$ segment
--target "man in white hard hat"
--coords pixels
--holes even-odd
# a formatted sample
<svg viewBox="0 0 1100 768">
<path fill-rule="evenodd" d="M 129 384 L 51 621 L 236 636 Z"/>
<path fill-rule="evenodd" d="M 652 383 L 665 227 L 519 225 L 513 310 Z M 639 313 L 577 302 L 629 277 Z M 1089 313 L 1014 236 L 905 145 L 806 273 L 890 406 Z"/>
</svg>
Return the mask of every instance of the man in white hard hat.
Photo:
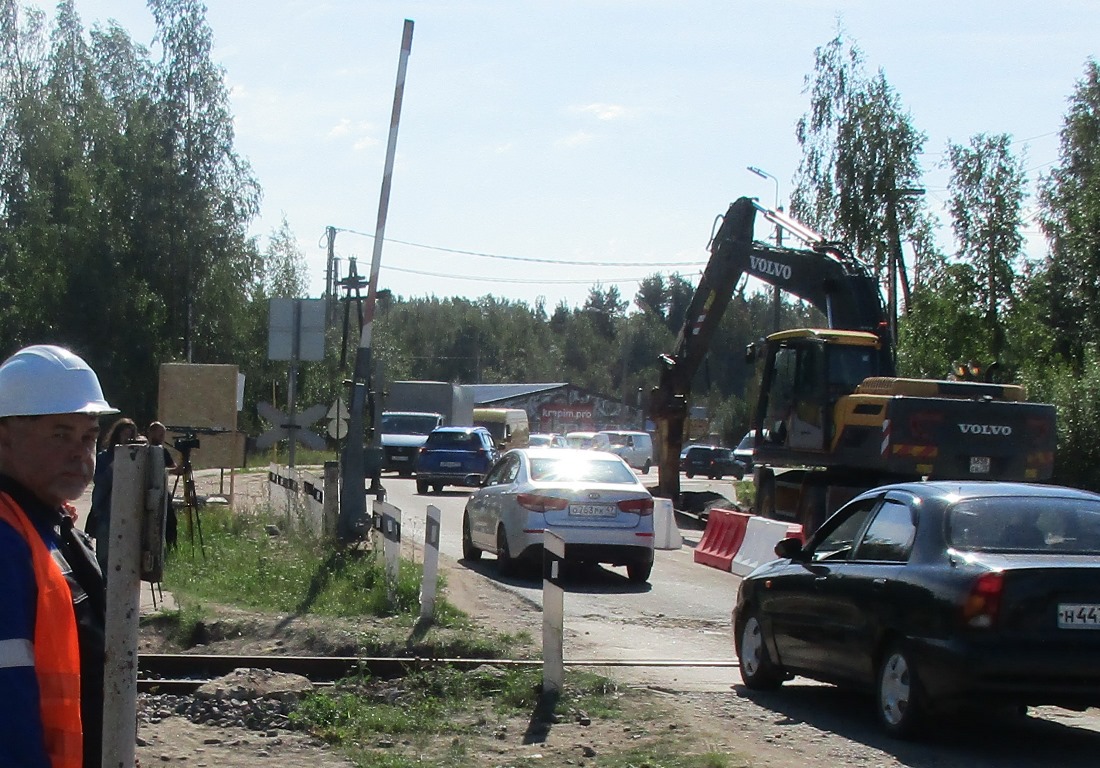
<svg viewBox="0 0 1100 768">
<path fill-rule="evenodd" d="M 75 512 L 69 503 L 81 496 L 93 478 L 100 415 L 118 412 L 105 401 L 96 373 L 80 357 L 61 347 L 42 345 L 23 348 L 0 365 L 0 719 L 0 765 L 57 768 L 99 768 L 101 761 L 105 611 L 105 586 L 87 535 L 73 527 Z"/>
</svg>

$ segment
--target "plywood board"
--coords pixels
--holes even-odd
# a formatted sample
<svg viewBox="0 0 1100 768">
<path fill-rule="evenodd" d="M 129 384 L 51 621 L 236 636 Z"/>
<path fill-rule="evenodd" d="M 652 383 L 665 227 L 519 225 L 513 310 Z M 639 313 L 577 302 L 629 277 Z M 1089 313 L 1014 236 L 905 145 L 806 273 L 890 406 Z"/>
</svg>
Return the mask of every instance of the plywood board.
<svg viewBox="0 0 1100 768">
<path fill-rule="evenodd" d="M 160 368 L 158 400 L 158 419 L 170 427 L 187 427 L 235 432 L 237 427 L 237 409 L 238 369 L 236 365 L 212 364 L 164 363 Z"/>
</svg>

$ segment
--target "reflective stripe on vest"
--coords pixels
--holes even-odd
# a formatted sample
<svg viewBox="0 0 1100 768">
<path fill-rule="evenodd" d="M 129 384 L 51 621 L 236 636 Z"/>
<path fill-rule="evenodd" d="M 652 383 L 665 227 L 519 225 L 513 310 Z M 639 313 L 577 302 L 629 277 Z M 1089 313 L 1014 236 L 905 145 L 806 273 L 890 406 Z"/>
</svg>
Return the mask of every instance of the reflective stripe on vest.
<svg viewBox="0 0 1100 768">
<path fill-rule="evenodd" d="M 81 768 L 83 751 L 80 706 L 80 665 L 78 636 L 71 591 L 68 583 L 43 540 L 20 507 L 6 494 L 0 493 L 0 519 L 7 523 L 24 538 L 30 549 L 37 591 L 35 631 L 33 646 L 33 658 L 39 690 L 41 715 L 47 751 L 53 768 Z"/>
<path fill-rule="evenodd" d="M 33 644 L 29 640 L 18 638 L 0 641 L 0 668 L 29 667 L 34 667 L 34 657 Z"/>
</svg>

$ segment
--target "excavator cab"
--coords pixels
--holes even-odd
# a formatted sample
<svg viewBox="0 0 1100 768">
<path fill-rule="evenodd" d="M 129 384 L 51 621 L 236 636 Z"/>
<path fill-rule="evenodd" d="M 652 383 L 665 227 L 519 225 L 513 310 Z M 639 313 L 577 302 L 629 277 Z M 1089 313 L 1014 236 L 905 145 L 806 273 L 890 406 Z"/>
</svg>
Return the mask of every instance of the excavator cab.
<svg viewBox="0 0 1100 768">
<path fill-rule="evenodd" d="M 823 452 L 829 449 L 835 433 L 834 408 L 840 398 L 851 394 L 865 378 L 881 375 L 878 338 L 874 334 L 816 329 L 798 329 L 774 334 L 768 338 L 763 383 L 758 413 L 763 414 L 762 427 L 768 430 L 770 444 L 790 451 Z"/>
</svg>

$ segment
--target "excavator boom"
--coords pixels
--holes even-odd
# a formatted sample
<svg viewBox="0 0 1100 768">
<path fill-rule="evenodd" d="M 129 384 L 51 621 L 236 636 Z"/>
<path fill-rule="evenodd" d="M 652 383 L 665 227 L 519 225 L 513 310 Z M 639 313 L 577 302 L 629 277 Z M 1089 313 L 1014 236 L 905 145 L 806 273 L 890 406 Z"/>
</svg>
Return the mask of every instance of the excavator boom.
<svg viewBox="0 0 1100 768">
<path fill-rule="evenodd" d="M 679 498 L 679 459 L 692 381 L 713 342 L 714 334 L 741 277 L 747 274 L 807 301 L 826 316 L 829 327 L 884 334 L 886 327 L 886 313 L 876 279 L 862 261 L 794 219 L 764 206 L 752 198 L 741 197 L 730 205 L 710 245 L 710 258 L 686 312 L 673 354 L 661 355 L 658 385 L 652 393 L 650 410 L 658 435 L 659 496 L 675 499 Z M 758 212 L 809 247 L 801 249 L 770 246 L 753 240 L 755 216 Z M 882 375 L 893 375 L 892 346 L 883 344 Z"/>
</svg>

